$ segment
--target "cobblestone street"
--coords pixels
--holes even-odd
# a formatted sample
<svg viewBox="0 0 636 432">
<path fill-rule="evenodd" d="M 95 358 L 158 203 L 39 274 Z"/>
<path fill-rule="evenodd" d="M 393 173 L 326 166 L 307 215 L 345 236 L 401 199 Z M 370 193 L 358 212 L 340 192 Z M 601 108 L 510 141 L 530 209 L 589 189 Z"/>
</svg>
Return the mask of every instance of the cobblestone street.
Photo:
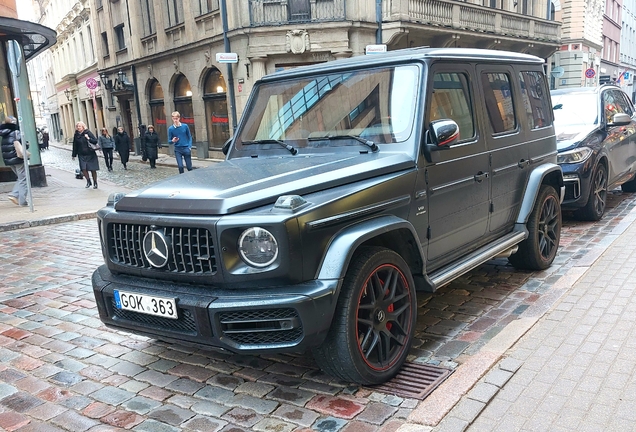
<svg viewBox="0 0 636 432">
<path fill-rule="evenodd" d="M 4 275 L 0 295 L 0 429 L 27 431 L 102 431 L 120 428 L 151 432 L 189 430 L 238 432 L 243 431 L 394 431 L 401 427 L 420 402 L 334 380 L 317 369 L 310 354 L 251 356 L 221 354 L 170 344 L 107 329 L 98 320 L 90 280 L 93 270 L 103 262 L 95 219 L 0 233 L 0 271 Z M 596 224 L 565 219 L 560 250 L 554 265 L 544 272 L 517 272 L 503 259 L 493 260 L 432 294 L 418 293 L 418 317 L 416 337 L 408 361 L 456 369 L 522 313 L 550 293 L 551 285 L 578 263 L 598 256 L 612 239 L 611 231 L 636 207 L 634 196 L 616 190 L 610 194 L 606 216 Z M 125 172 L 116 159 L 114 172 L 99 171 L 99 177 L 133 189 L 176 174 L 176 168 L 159 166 L 151 171 L 147 164 L 131 163 Z M 52 149 L 42 154 L 44 165 L 64 169 L 72 176 L 76 166 L 67 149 Z"/>
</svg>

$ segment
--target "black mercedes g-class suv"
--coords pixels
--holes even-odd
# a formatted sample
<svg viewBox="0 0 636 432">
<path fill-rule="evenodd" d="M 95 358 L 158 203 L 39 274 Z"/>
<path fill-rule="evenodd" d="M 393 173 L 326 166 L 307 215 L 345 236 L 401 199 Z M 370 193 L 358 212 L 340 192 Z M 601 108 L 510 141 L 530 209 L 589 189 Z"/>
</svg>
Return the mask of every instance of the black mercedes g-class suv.
<svg viewBox="0 0 636 432">
<path fill-rule="evenodd" d="M 396 374 L 408 355 L 416 320 L 416 290 L 432 291 L 494 257 L 506 256 L 514 267 L 543 270 L 552 263 L 559 245 L 563 180 L 557 154 L 550 97 L 543 71 L 543 60 L 532 56 L 498 51 L 447 48 L 401 50 L 379 55 L 358 57 L 272 74 L 256 83 L 224 162 L 174 177 L 129 195 L 113 194 L 97 215 L 105 263 L 94 272 L 92 280 L 100 317 L 107 326 L 163 340 L 240 353 L 297 352 L 310 348 L 322 369 L 343 380 L 365 384 L 382 383 Z"/>
</svg>

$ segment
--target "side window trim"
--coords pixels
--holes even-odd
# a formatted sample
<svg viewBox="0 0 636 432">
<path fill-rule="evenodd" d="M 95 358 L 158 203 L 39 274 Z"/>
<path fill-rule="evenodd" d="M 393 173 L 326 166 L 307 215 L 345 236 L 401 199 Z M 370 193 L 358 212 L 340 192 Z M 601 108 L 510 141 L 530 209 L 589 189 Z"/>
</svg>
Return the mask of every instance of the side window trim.
<svg viewBox="0 0 636 432">
<path fill-rule="evenodd" d="M 480 132 L 479 131 L 479 120 L 476 111 L 475 102 L 476 104 L 476 96 L 473 75 L 473 71 L 465 67 L 453 65 L 448 63 L 434 63 L 429 70 L 427 81 L 427 86 L 424 116 L 424 126 L 427 130 L 430 122 L 433 100 L 434 86 L 435 76 L 441 74 L 450 74 L 463 75 L 467 86 L 468 108 L 469 108 L 472 122 L 473 134 L 471 137 L 463 139 L 461 137 L 459 142 L 451 146 L 453 149 L 475 144 L 479 141 Z"/>
</svg>

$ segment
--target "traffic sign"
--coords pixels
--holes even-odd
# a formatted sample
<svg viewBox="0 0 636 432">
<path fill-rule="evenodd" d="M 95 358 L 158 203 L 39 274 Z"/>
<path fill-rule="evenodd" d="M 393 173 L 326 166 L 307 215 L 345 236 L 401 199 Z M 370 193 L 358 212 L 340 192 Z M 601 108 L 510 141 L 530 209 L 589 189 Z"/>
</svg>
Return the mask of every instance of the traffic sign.
<svg viewBox="0 0 636 432">
<path fill-rule="evenodd" d="M 593 68 L 587 68 L 585 72 L 585 76 L 588 78 L 594 78 L 596 72 L 595 71 Z"/>
<path fill-rule="evenodd" d="M 564 74 L 564 68 L 560 66 L 559 66 L 552 68 L 551 74 L 553 77 L 558 78 L 562 77 Z"/>
<path fill-rule="evenodd" d="M 85 83 L 86 87 L 90 89 L 91 90 L 95 90 L 99 85 L 98 81 L 96 79 L 92 78 L 88 78 Z"/>
</svg>

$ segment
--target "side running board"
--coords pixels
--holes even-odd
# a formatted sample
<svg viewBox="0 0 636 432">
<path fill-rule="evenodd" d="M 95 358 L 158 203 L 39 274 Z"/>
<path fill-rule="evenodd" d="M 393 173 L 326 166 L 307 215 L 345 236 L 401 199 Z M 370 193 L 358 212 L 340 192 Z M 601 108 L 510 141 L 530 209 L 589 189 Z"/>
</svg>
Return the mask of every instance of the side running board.
<svg viewBox="0 0 636 432">
<path fill-rule="evenodd" d="M 441 268 L 428 276 L 431 282 L 433 291 L 475 268 L 487 261 L 503 253 L 516 245 L 525 239 L 528 233 L 525 231 L 514 231 L 506 235 L 445 267 Z"/>
</svg>

